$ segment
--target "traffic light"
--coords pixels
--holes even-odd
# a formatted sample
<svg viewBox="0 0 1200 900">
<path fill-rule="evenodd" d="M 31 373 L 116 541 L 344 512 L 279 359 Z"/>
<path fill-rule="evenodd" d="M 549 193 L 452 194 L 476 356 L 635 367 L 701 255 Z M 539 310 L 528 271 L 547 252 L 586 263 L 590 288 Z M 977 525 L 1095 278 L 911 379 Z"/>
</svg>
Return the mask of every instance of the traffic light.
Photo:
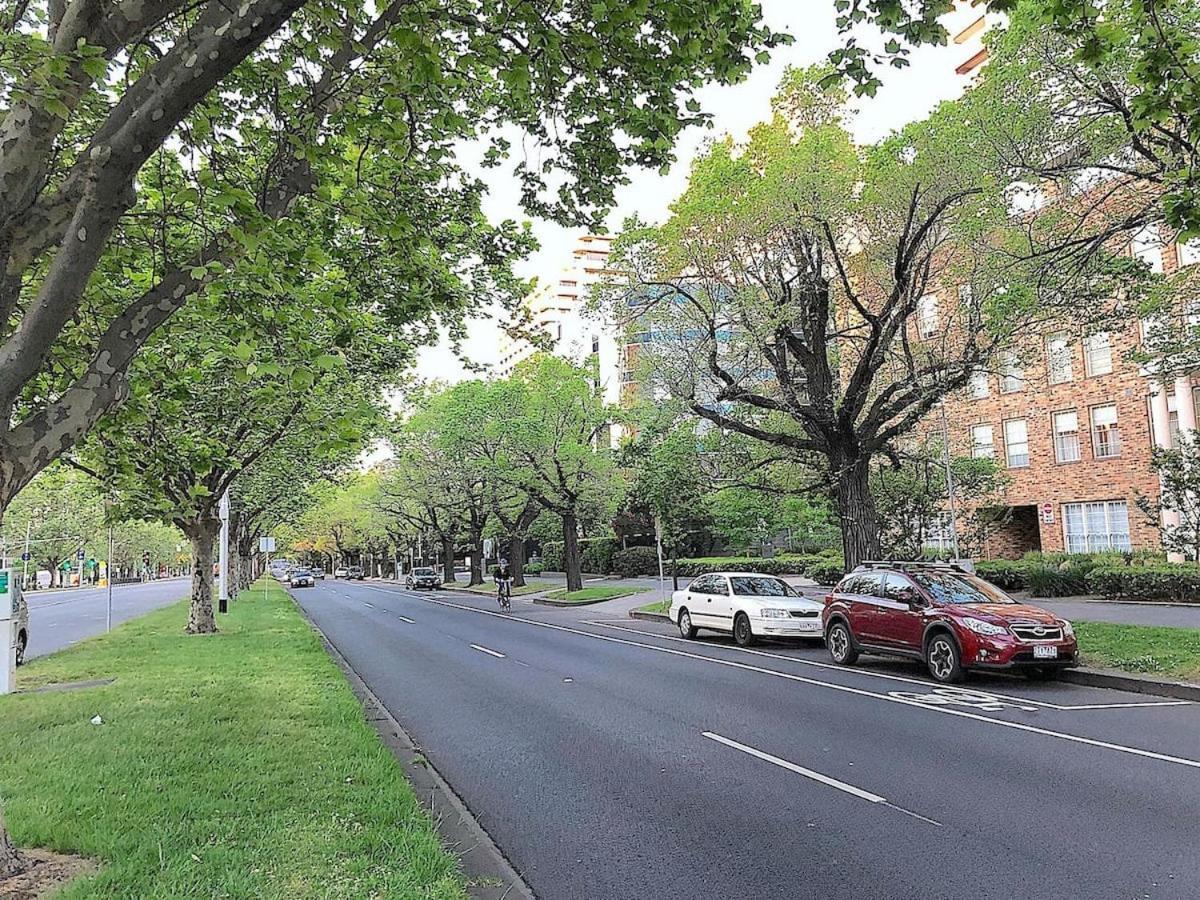
<svg viewBox="0 0 1200 900">
<path fill-rule="evenodd" d="M 142 559 L 144 568 L 149 569 L 151 564 L 151 557 L 150 552 L 147 550 L 143 552 Z"/>
</svg>

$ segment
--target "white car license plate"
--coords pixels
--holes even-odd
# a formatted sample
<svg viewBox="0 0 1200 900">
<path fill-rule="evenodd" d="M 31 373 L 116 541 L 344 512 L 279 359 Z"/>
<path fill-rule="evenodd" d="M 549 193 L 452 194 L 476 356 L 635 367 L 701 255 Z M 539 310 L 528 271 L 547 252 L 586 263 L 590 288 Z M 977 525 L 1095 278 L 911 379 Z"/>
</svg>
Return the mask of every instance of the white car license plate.
<svg viewBox="0 0 1200 900">
<path fill-rule="evenodd" d="M 1058 659 L 1058 646 L 1052 646 L 1038 645 L 1033 648 L 1033 655 L 1035 659 Z"/>
</svg>

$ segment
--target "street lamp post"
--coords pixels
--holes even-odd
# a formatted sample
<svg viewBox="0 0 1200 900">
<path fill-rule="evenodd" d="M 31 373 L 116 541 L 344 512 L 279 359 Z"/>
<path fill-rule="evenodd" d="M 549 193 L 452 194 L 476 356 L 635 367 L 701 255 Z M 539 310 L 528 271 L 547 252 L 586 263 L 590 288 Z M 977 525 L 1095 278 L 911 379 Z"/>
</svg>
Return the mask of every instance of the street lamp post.
<svg viewBox="0 0 1200 900">
<path fill-rule="evenodd" d="M 953 557 L 956 562 L 960 557 L 956 521 L 956 510 L 954 492 L 954 484 L 950 452 L 948 421 L 944 399 L 940 404 L 943 442 L 943 459 L 945 467 L 948 499 L 948 506 L 951 546 Z"/>
<path fill-rule="evenodd" d="M 219 560 L 219 613 L 228 613 L 229 591 L 228 587 L 229 557 L 229 494 L 227 489 L 221 498 L 219 512 L 221 522 Z"/>
</svg>

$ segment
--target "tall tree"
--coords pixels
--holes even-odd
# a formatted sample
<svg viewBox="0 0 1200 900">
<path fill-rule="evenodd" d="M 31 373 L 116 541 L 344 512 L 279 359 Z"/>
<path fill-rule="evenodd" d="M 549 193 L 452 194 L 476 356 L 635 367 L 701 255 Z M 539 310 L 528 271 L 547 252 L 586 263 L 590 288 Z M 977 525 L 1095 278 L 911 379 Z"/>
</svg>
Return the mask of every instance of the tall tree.
<svg viewBox="0 0 1200 900">
<path fill-rule="evenodd" d="M 869 479 L 873 457 L 897 458 L 896 441 L 914 428 L 947 393 L 962 388 L 1012 337 L 1071 310 L 1097 309 L 1111 284 L 1093 276 L 1067 283 L 1005 251 L 1019 229 L 1011 227 L 1000 181 L 964 149 L 974 123 L 959 121 L 952 106 L 872 148 L 855 148 L 839 118 L 840 95 L 822 87 L 823 71 L 789 72 L 771 121 L 755 128 L 744 148 L 720 142 L 696 162 L 687 189 L 661 229 L 631 228 L 623 239 L 617 266 L 632 274 L 608 292 L 614 315 L 630 311 L 653 339 L 643 346 L 657 373 L 657 385 L 719 428 L 770 444 L 820 474 L 812 489 L 833 490 L 841 522 L 846 565 L 851 566 L 880 553 L 880 530 Z"/>
</svg>

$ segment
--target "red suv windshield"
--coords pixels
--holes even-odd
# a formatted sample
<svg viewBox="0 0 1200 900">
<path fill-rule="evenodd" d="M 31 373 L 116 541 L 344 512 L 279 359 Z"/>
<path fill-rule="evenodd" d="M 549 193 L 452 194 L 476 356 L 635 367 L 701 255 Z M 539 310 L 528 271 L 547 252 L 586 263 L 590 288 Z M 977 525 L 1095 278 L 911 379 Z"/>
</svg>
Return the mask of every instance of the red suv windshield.
<svg viewBox="0 0 1200 900">
<path fill-rule="evenodd" d="M 973 576 L 940 572 L 928 572 L 914 571 L 907 574 L 929 593 L 936 602 L 943 604 L 1013 604 L 1017 602 L 996 587 L 983 580 Z"/>
</svg>

